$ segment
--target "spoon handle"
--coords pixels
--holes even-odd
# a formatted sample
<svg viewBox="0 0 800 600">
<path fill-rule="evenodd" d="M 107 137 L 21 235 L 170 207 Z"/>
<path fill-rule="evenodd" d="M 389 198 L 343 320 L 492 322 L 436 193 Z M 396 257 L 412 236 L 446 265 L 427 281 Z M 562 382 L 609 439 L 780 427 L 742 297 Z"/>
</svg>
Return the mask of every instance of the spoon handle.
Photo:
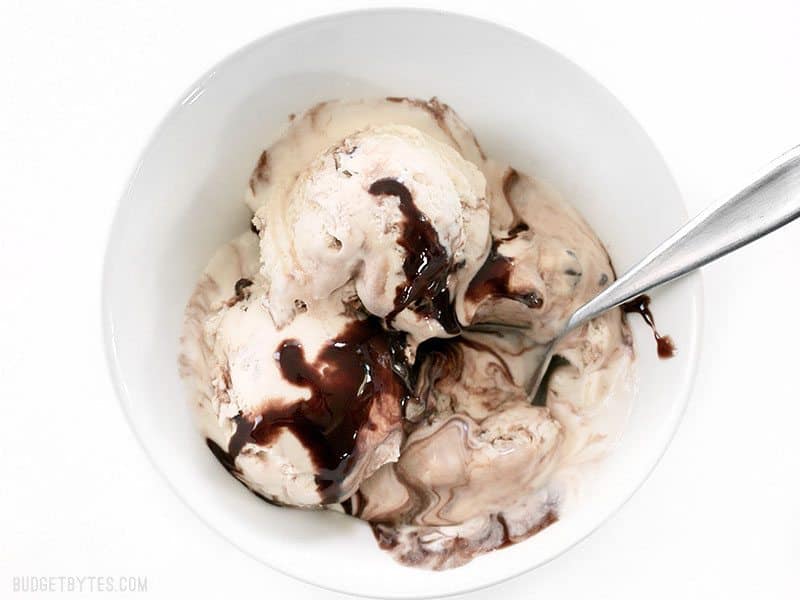
<svg viewBox="0 0 800 600">
<path fill-rule="evenodd" d="M 695 217 L 598 295 L 578 309 L 567 322 L 565 332 L 655 287 L 678 278 L 773 231 L 800 216 L 800 145 L 775 160 L 754 177 L 750 183 L 734 196 L 713 204 Z"/>
</svg>

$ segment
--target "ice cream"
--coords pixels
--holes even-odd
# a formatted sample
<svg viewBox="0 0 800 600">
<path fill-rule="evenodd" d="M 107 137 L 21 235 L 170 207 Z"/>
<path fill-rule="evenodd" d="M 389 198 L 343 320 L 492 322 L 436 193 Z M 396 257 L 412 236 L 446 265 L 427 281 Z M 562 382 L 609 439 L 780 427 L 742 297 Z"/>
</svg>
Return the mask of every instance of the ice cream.
<svg viewBox="0 0 800 600">
<path fill-rule="evenodd" d="M 288 188 L 276 184 L 256 193 L 260 204 L 255 216 L 261 233 L 262 272 L 270 282 L 266 303 L 279 328 L 294 319 L 297 304 L 309 306 L 326 301 L 333 292 L 351 281 L 364 308 L 396 329 L 409 333 L 415 342 L 460 331 L 454 313 L 464 312 L 460 299 L 490 247 L 489 214 L 484 175 L 453 148 L 416 129 L 400 125 L 370 126 L 341 140 L 313 159 Z M 456 300 L 455 312 L 451 300 Z"/>
<path fill-rule="evenodd" d="M 400 334 L 386 333 L 376 318 L 359 314 L 353 287 L 347 286 L 323 301 L 301 311 L 281 329 L 277 328 L 265 304 L 265 283 L 258 271 L 258 237 L 249 231 L 222 248 L 210 263 L 188 306 L 184 350 L 181 360 L 182 372 L 192 384 L 197 408 L 212 451 L 235 476 L 265 498 L 277 503 L 309 507 L 338 502 L 351 495 L 362 481 L 384 463 L 397 459 L 402 436 L 401 409 L 407 391 L 401 378 L 392 371 L 393 353 L 403 353 Z"/>
<path fill-rule="evenodd" d="M 615 279 L 605 248 L 578 214 L 544 183 L 487 158 L 470 129 L 444 103 L 400 98 L 322 103 L 291 121 L 285 134 L 260 156 L 246 191 L 246 202 L 254 212 L 253 229 L 222 247 L 208 265 L 187 306 L 180 364 L 201 429 L 212 452 L 235 477 L 266 500 L 277 504 L 340 511 L 370 522 L 380 545 L 405 564 L 437 569 L 459 566 L 477 555 L 522 540 L 556 522 L 579 496 L 580 487 L 620 434 L 627 416 L 633 354 L 625 319 L 619 310 L 608 312 L 562 339 L 539 394 L 530 388 L 546 344 L 574 310 Z"/>
</svg>

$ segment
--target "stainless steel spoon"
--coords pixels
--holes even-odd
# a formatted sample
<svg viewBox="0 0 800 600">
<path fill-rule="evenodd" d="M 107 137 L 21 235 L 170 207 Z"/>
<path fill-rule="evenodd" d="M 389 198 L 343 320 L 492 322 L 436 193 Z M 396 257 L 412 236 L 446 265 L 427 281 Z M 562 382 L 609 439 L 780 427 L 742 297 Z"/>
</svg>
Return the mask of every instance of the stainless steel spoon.
<svg viewBox="0 0 800 600">
<path fill-rule="evenodd" d="M 800 145 L 775 160 L 755 176 L 750 183 L 734 196 L 713 204 L 695 217 L 602 292 L 576 310 L 555 337 L 548 343 L 545 356 L 528 391 L 534 397 L 546 373 L 558 343 L 567 333 L 608 310 L 629 301 L 651 289 L 684 276 L 690 272 L 771 232 L 800 216 Z"/>
</svg>

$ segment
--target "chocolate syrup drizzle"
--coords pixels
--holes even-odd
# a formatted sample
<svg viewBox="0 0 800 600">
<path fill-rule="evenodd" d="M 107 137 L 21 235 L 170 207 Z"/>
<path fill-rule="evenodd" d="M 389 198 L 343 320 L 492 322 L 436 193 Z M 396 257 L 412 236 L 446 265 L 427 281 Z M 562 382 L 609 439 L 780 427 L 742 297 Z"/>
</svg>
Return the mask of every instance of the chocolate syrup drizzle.
<svg viewBox="0 0 800 600">
<path fill-rule="evenodd" d="M 236 457 L 247 442 L 268 446 L 284 429 L 293 433 L 309 452 L 317 470 L 316 482 L 323 499 L 330 501 L 336 500 L 341 484 L 357 457 L 357 437 L 362 428 L 375 428 L 370 422 L 370 412 L 375 402 L 389 398 L 388 414 L 392 412 L 391 402 L 397 402 L 395 417 L 399 422 L 403 405 L 410 392 L 402 378 L 395 371 L 395 364 L 404 363 L 405 333 L 385 331 L 378 318 L 371 317 L 349 324 L 342 333 L 327 342 L 314 362 L 307 361 L 302 343 L 293 339 L 284 340 L 273 354 L 284 378 L 291 383 L 309 389 L 311 397 L 286 406 L 265 411 L 253 418 L 238 415 L 234 420 L 236 427 L 226 452 L 212 451 L 230 471 Z"/>
<path fill-rule="evenodd" d="M 238 470 L 235 465 L 234 458 L 230 454 L 230 453 L 218 445 L 215 441 L 210 438 L 206 438 L 206 444 L 207 446 L 214 456 L 228 472 L 235 474 Z"/>
<path fill-rule="evenodd" d="M 221 448 L 216 442 L 209 438 L 206 438 L 206 444 L 212 453 L 228 472 L 232 474 L 236 480 L 240 482 L 249 491 L 262 500 L 270 504 L 277 506 L 283 506 L 283 504 L 277 502 L 250 488 L 240 477 L 240 471 L 236 466 L 234 460 L 230 453 Z"/>
<path fill-rule="evenodd" d="M 404 184 L 393 178 L 383 178 L 374 182 L 369 188 L 369 193 L 376 196 L 389 195 L 399 198 L 399 208 L 404 218 L 398 243 L 406 252 L 403 267 L 406 280 L 397 287 L 394 308 L 386 317 L 387 324 L 391 326 L 394 319 L 402 310 L 409 307 L 415 312 L 425 317 L 436 319 L 448 334 L 457 334 L 461 331 L 447 286 L 448 275 L 454 270 L 454 266 L 435 229 L 427 218 L 414 203 L 410 192 Z"/>
<path fill-rule="evenodd" d="M 651 298 L 647 295 L 643 294 L 621 305 L 620 307 L 624 313 L 638 313 L 652 330 L 657 344 L 657 352 L 659 357 L 663 359 L 670 358 L 675 355 L 675 346 L 670 336 L 661 336 L 656 328 L 655 322 L 650 307 Z"/>
<path fill-rule="evenodd" d="M 476 303 L 490 297 L 507 298 L 521 303 L 529 308 L 542 308 L 543 300 L 536 291 L 524 292 L 513 292 L 510 287 L 510 277 L 514 263 L 513 259 L 500 253 L 498 249 L 502 242 L 513 240 L 519 234 L 530 229 L 527 224 L 521 221 L 508 232 L 507 237 L 493 240 L 491 248 L 486 260 L 468 286 L 466 293 L 467 298 Z"/>
<path fill-rule="evenodd" d="M 240 414 L 234 417 L 234 431 L 226 450 L 210 439 L 206 440 L 209 449 L 227 470 L 238 476 L 240 472 L 235 463 L 236 458 L 248 442 L 266 446 L 284 430 L 292 432 L 308 451 L 317 471 L 316 482 L 324 503 L 337 501 L 343 481 L 358 458 L 357 440 L 360 431 L 377 427 L 370 420 L 370 413 L 376 402 L 383 400 L 380 417 L 401 420 L 406 403 L 411 399 L 431 405 L 429 394 L 436 382 L 450 376 L 458 379 L 463 365 L 462 343 L 490 353 L 490 348 L 469 340 L 430 339 L 419 347 L 414 370 L 409 365 L 405 357 L 406 334 L 391 329 L 392 320 L 406 307 L 425 317 L 436 319 L 448 334 L 458 335 L 461 331 L 447 285 L 448 275 L 464 265 L 453 263 L 431 223 L 415 204 L 408 188 L 395 178 L 381 178 L 367 189 L 372 196 L 397 196 L 403 221 L 398 243 L 406 252 L 403 266 L 405 281 L 396 288 L 394 308 L 383 321 L 373 316 L 352 322 L 339 334 L 327 342 L 313 362 L 309 361 L 300 340 L 286 338 L 275 350 L 274 357 L 284 378 L 295 385 L 308 389 L 312 397 L 251 416 Z M 486 260 L 469 285 L 465 296 L 476 302 L 488 297 L 509 298 L 531 308 L 540 308 L 544 300 L 534 291 L 521 293 L 511 290 L 509 282 L 514 260 L 499 253 L 499 245 L 530 229 L 515 214 L 515 223 L 504 238 L 494 239 Z M 659 334 L 649 309 L 650 297 L 643 295 L 621 306 L 624 313 L 638 312 L 653 330 L 660 358 L 673 356 L 674 346 L 670 338 Z M 234 300 L 243 300 L 254 282 L 244 278 L 236 282 Z M 520 177 L 512 168 L 505 176 L 502 188 L 507 197 Z M 261 180 L 267 176 L 268 159 L 263 155 L 259 162 Z M 504 545 L 511 542 L 502 514 L 497 519 L 504 532 Z M 547 513 L 540 528 L 558 519 L 556 513 Z M 497 355 L 506 377 L 512 377 L 504 360 Z M 550 372 L 565 361 L 559 357 L 554 358 Z M 345 502 L 345 512 L 353 513 L 352 499 Z M 275 502 L 256 493 L 267 502 Z"/>
</svg>

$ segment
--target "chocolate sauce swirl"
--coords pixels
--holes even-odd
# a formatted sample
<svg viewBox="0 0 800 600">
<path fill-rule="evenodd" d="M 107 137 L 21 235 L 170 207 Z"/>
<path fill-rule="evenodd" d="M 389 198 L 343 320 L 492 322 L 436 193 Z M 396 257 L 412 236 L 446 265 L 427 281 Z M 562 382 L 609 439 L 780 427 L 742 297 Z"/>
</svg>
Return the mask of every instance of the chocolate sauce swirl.
<svg viewBox="0 0 800 600">
<path fill-rule="evenodd" d="M 525 291 L 513 291 L 510 285 L 510 278 L 514 264 L 513 258 L 507 257 L 499 252 L 499 247 L 502 242 L 509 241 L 530 228 L 523 222 L 518 222 L 508 233 L 507 237 L 493 240 L 491 249 L 484 263 L 472 280 L 467 288 L 466 297 L 473 302 L 477 303 L 487 298 L 507 298 L 521 303 L 529 308 L 541 308 L 544 302 L 542 298 L 535 290 Z"/>
<path fill-rule="evenodd" d="M 393 178 L 383 178 L 374 182 L 369 188 L 369 193 L 376 196 L 389 195 L 399 198 L 399 208 L 404 218 L 398 243 L 406 252 L 403 268 L 406 280 L 396 288 L 394 308 L 386 317 L 387 324 L 391 325 L 395 317 L 403 310 L 408 307 L 418 314 L 437 320 L 448 334 L 458 334 L 461 330 L 452 304 L 447 286 L 448 275 L 454 270 L 452 259 L 440 241 L 438 234 L 426 216 L 416 205 L 408 188 L 401 182 Z"/>
<path fill-rule="evenodd" d="M 316 481 L 324 502 L 335 501 L 338 497 L 340 485 L 358 458 L 357 437 L 362 428 L 374 429 L 371 419 L 375 402 L 381 402 L 379 417 L 400 422 L 402 407 L 409 393 L 404 381 L 395 371 L 397 365 L 404 362 L 405 334 L 385 330 L 377 317 L 351 322 L 343 332 L 327 342 L 313 362 L 308 360 L 301 342 L 294 339 L 284 340 L 275 351 L 274 357 L 284 378 L 291 383 L 309 390 L 312 397 L 282 407 L 269 409 L 252 418 L 240 415 L 234 418 L 236 428 L 222 459 L 216 451 L 217 458 L 230 470 L 236 457 L 247 442 L 267 446 L 284 430 L 290 431 L 308 451 L 317 470 Z"/>
</svg>

